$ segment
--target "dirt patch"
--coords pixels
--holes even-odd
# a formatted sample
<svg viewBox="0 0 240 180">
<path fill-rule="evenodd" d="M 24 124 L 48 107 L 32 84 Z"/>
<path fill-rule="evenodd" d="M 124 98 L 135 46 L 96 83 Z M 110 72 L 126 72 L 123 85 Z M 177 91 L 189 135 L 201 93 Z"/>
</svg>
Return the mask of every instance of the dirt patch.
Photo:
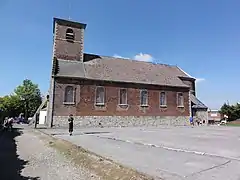
<svg viewBox="0 0 240 180">
<path fill-rule="evenodd" d="M 97 175 L 99 177 L 104 180 L 154 180 L 154 178 L 139 172 L 130 168 L 125 167 L 111 160 L 104 157 L 102 157 L 92 152 L 86 150 L 82 148 L 67 141 L 60 139 L 54 137 L 43 133 L 39 131 L 33 131 L 36 133 L 40 136 L 40 138 L 45 140 L 48 144 L 49 146 L 54 148 L 56 149 L 73 162 L 77 165 L 87 169 L 91 171 L 92 173 Z"/>
</svg>

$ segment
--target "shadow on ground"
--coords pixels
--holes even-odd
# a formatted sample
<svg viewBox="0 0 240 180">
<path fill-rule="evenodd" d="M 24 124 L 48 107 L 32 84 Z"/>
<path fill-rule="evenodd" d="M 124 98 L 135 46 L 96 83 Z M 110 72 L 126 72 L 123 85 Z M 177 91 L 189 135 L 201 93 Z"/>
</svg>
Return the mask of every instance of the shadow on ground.
<svg viewBox="0 0 240 180">
<path fill-rule="evenodd" d="M 27 166 L 28 161 L 23 160 L 19 159 L 19 158 L 17 154 L 17 146 L 15 140 L 16 136 L 21 136 L 22 132 L 21 129 L 15 128 L 14 128 L 12 132 L 2 131 L 0 129 L 0 179 L 3 180 L 40 180 L 40 178 L 38 177 L 25 177 L 21 175 L 21 172 L 24 168 L 26 164 Z"/>
</svg>

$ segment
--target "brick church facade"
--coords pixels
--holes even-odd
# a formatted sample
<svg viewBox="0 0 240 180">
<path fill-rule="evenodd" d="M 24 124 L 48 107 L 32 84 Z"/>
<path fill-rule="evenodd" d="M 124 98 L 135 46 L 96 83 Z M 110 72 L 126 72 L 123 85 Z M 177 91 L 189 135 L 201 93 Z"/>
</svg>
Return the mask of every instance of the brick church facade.
<svg viewBox="0 0 240 180">
<path fill-rule="evenodd" d="M 172 125 L 188 125 L 189 116 L 201 114 L 201 118 L 207 120 L 205 112 L 207 116 L 207 107 L 196 98 L 195 85 L 195 79 L 190 76 L 178 67 L 164 64 L 155 64 L 119 58 L 84 53 L 84 32 L 86 24 L 70 21 L 62 19 L 54 18 L 54 37 L 52 69 L 46 124 L 50 126 L 62 127 L 67 125 L 67 118 L 69 114 L 73 114 L 76 126 L 87 127 L 145 126 Z"/>
</svg>

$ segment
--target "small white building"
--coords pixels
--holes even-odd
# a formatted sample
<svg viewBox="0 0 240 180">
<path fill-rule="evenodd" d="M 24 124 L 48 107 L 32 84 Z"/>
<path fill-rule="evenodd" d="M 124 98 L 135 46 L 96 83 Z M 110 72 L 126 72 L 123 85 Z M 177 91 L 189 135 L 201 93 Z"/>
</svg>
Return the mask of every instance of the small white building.
<svg viewBox="0 0 240 180">
<path fill-rule="evenodd" d="M 39 117 L 39 124 L 40 124 L 44 125 L 46 122 L 47 112 L 47 108 L 43 108 L 45 109 L 40 110 Z"/>
</svg>

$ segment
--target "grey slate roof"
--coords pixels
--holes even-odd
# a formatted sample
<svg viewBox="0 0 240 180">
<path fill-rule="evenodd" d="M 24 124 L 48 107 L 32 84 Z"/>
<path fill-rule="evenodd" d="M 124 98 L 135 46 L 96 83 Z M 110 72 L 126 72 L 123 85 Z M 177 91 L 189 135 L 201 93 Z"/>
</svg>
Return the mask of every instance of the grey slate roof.
<svg viewBox="0 0 240 180">
<path fill-rule="evenodd" d="M 179 77 L 190 77 L 176 66 L 172 66 L 163 64 L 156 64 L 145 62 L 111 57 L 94 55 L 90 54 L 84 54 L 84 62 L 63 60 L 59 60 L 59 71 L 57 76 L 79 78 L 94 80 L 103 80 L 108 81 L 123 82 L 144 84 L 148 84 L 178 87 L 189 87 L 185 85 Z"/>
<path fill-rule="evenodd" d="M 79 61 L 58 60 L 59 69 L 58 76 L 73 77 L 85 78 L 85 74 L 84 63 L 78 62 Z"/>
<path fill-rule="evenodd" d="M 194 108 L 207 109 L 208 107 L 201 102 L 197 97 L 192 94 L 190 94 L 190 99 L 191 101 L 194 105 L 191 107 Z"/>
</svg>

